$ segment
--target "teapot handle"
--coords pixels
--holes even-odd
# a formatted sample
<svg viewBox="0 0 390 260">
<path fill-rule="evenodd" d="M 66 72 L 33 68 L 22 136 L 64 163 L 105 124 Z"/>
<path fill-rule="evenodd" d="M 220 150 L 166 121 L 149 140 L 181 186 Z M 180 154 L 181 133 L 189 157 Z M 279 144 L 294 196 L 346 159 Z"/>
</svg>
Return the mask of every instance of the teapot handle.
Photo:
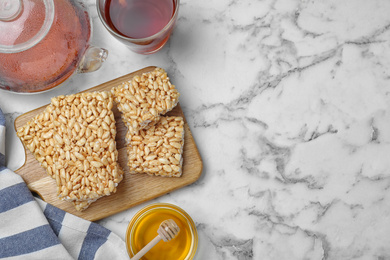
<svg viewBox="0 0 390 260">
<path fill-rule="evenodd" d="M 108 55 L 108 51 L 105 49 L 90 45 L 87 49 L 82 59 L 81 60 L 77 70 L 78 73 L 82 73 L 91 72 L 98 70 L 102 65 L 102 64 L 106 59 Z"/>
</svg>

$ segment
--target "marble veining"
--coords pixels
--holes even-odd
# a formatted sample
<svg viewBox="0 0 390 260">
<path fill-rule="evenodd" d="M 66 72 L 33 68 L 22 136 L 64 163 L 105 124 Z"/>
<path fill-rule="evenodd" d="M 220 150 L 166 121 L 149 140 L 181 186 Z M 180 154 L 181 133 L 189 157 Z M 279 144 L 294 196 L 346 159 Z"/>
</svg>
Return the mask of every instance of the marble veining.
<svg viewBox="0 0 390 260">
<path fill-rule="evenodd" d="M 6 114 L 8 125 L 12 125 L 16 116 L 47 103 L 52 96 L 77 92 L 149 65 L 165 67 L 181 94 L 180 101 L 205 165 L 202 177 L 193 184 L 98 222 L 124 238 L 127 225 L 132 217 L 141 207 L 156 201 L 176 204 L 186 210 L 195 221 L 199 234 L 199 246 L 196 259 L 390 259 L 390 36 L 390 1 L 372 0 L 322 1 L 318 0 L 198 1 L 182 0 L 177 26 L 167 45 L 158 53 L 148 56 L 134 54 L 110 36 L 98 19 L 93 0 L 84 1 L 90 10 L 94 29 L 93 44 L 106 48 L 110 51 L 107 61 L 98 72 L 74 76 L 66 85 L 44 94 L 24 96 L 0 92 L 0 106 Z M 13 131 L 8 129 L 7 160 L 9 168 L 16 169 L 23 163 L 23 150 Z"/>
</svg>

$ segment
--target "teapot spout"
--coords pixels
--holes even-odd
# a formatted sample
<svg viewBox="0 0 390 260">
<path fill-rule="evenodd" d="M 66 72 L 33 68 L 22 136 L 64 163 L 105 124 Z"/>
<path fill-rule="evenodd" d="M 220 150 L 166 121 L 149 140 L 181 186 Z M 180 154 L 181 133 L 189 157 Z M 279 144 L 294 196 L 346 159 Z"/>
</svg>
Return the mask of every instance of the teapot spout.
<svg viewBox="0 0 390 260">
<path fill-rule="evenodd" d="M 90 45 L 92 46 L 89 46 L 84 55 L 78 67 L 77 72 L 80 73 L 92 72 L 98 70 L 106 59 L 108 55 L 108 51 L 105 49 L 94 46 Z"/>
</svg>

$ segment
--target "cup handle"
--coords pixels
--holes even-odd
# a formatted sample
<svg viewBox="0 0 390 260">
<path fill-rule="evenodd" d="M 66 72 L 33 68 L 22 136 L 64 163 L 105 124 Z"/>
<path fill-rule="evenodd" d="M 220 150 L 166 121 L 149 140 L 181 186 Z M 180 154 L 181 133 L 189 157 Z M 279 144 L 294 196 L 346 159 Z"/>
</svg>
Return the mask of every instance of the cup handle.
<svg viewBox="0 0 390 260">
<path fill-rule="evenodd" d="M 77 72 L 80 73 L 92 72 L 98 70 L 102 65 L 102 64 L 106 59 L 108 55 L 108 51 L 105 49 L 90 45 L 87 49 L 78 67 Z"/>
</svg>

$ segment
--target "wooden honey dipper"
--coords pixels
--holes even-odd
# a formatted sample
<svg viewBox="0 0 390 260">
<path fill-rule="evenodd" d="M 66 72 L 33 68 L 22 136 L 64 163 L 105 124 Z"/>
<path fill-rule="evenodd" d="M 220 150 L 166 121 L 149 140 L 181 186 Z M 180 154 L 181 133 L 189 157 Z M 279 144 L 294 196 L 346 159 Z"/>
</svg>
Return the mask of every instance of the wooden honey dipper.
<svg viewBox="0 0 390 260">
<path fill-rule="evenodd" d="M 135 256 L 130 259 L 133 260 L 138 260 L 144 255 L 161 240 L 165 242 L 167 242 L 171 240 L 177 236 L 180 231 L 180 229 L 173 219 L 169 219 L 168 220 L 164 220 L 160 225 L 157 231 L 158 235 L 150 242 L 138 252 Z"/>
</svg>

